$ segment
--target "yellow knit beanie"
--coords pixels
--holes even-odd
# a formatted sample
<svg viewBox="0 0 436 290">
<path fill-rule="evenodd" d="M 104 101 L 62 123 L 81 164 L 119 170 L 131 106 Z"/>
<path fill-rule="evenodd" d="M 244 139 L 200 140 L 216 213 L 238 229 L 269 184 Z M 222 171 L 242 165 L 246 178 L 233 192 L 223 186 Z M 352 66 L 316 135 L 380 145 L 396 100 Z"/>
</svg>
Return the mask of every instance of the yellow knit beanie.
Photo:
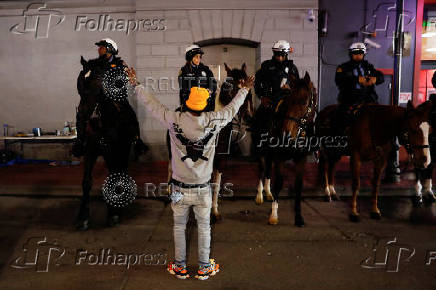
<svg viewBox="0 0 436 290">
<path fill-rule="evenodd" d="M 196 111 L 200 111 L 204 110 L 207 105 L 207 101 L 209 97 L 209 93 L 207 89 L 199 87 L 192 87 L 190 91 L 190 94 L 188 99 L 186 102 L 187 107 L 192 110 Z"/>
</svg>

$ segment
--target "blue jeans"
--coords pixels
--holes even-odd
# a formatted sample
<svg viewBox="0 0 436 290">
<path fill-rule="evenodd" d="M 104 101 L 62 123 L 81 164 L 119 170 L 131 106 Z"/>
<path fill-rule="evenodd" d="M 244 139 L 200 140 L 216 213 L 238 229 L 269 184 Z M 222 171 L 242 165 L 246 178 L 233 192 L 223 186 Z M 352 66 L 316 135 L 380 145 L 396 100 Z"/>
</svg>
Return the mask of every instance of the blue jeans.
<svg viewBox="0 0 436 290">
<path fill-rule="evenodd" d="M 190 189 L 186 188 L 182 188 L 175 185 L 172 185 L 171 191 L 177 190 L 183 193 L 183 198 L 176 203 L 171 203 L 171 207 L 173 211 L 174 225 L 173 229 L 174 231 L 175 255 L 175 263 L 179 265 L 186 265 L 186 241 L 185 232 L 190 208 L 192 207 L 197 221 L 198 231 L 198 252 L 199 264 L 200 266 L 209 264 L 210 245 L 211 237 L 210 216 L 212 201 L 211 187 L 195 188 Z"/>
</svg>

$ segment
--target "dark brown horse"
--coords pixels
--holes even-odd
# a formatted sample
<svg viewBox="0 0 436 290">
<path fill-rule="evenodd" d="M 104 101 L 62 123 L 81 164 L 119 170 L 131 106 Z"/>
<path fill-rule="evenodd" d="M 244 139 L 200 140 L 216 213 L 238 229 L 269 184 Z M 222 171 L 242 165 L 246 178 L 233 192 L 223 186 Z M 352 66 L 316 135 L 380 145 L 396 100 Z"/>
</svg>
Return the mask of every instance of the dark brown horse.
<svg viewBox="0 0 436 290">
<path fill-rule="evenodd" d="M 105 70 L 95 62 L 87 61 L 82 58 L 81 62 L 83 69 L 79 74 L 77 82 L 78 92 L 81 98 L 81 106 L 87 116 L 85 139 L 84 168 L 82 187 L 83 193 L 79 212 L 77 218 L 76 223 L 77 229 L 86 230 L 89 226 L 89 196 L 93 183 L 92 172 L 98 156 L 103 156 L 110 174 L 115 173 L 127 173 L 129 160 L 129 156 L 132 144 L 135 145 L 135 153 L 138 154 L 147 150 L 147 148 L 140 138 L 139 124 L 137 120 L 136 115 L 126 99 L 119 101 L 114 101 L 109 98 L 105 97 L 104 91 L 102 87 L 102 83 Z M 111 227 L 119 222 L 119 211 L 108 204 L 108 223 Z"/>
<path fill-rule="evenodd" d="M 400 143 L 406 147 L 411 155 L 415 168 L 425 168 L 430 162 L 428 135 L 429 128 L 428 115 L 431 108 L 431 102 L 426 102 L 415 108 L 410 101 L 406 108 L 402 107 L 372 104 L 361 107 L 354 118 L 345 134 L 346 146 L 334 146 L 334 141 L 329 145 L 325 142 L 321 145 L 320 156 L 320 171 L 327 200 L 338 199 L 334 187 L 335 165 L 343 155 L 349 155 L 352 175 L 352 190 L 353 194 L 350 217 L 350 221 L 359 221 L 359 214 L 357 208 L 357 197 L 360 186 L 360 173 L 361 163 L 365 161 L 373 161 L 374 167 L 372 186 L 372 205 L 371 218 L 380 220 L 381 216 L 377 201 L 380 188 L 381 175 L 386 166 L 388 156 L 393 147 L 392 141 L 396 136 L 400 139 Z M 334 140 L 336 131 L 332 126 L 332 120 L 338 105 L 331 105 L 321 111 L 316 121 L 316 130 L 318 138 L 322 138 Z"/>
<path fill-rule="evenodd" d="M 278 224 L 278 207 L 279 193 L 283 187 L 284 175 L 283 177 L 284 162 L 287 160 L 294 160 L 296 174 L 294 183 L 295 199 L 294 207 L 295 213 L 295 225 L 300 227 L 304 226 L 304 219 L 301 213 L 301 199 L 303 188 L 303 179 L 307 157 L 310 152 L 310 147 L 308 141 L 313 135 L 313 120 L 315 115 L 317 104 L 317 97 L 316 90 L 311 81 L 307 71 L 303 79 L 296 79 L 290 76 L 290 87 L 282 89 L 282 100 L 276 105 L 272 125 L 267 136 L 256 137 L 254 146 L 262 147 L 262 150 L 257 150 L 264 153 L 264 165 L 259 168 L 266 171 L 273 169 L 272 176 L 273 177 L 272 192 L 273 197 L 272 208 L 268 223 L 272 225 Z M 261 176 L 265 173 L 260 172 Z M 288 191 L 291 192 L 290 186 Z M 259 196 L 255 199 L 259 200 Z"/>
<path fill-rule="evenodd" d="M 232 122 L 228 124 L 220 131 L 216 148 L 213 168 L 214 168 L 212 180 L 213 184 L 212 221 L 216 221 L 221 219 L 221 216 L 218 210 L 218 200 L 221 184 L 222 174 L 225 168 L 226 162 L 228 160 L 232 145 L 235 141 L 233 137 L 238 134 L 240 135 L 245 133 L 240 130 L 242 122 L 245 122 L 253 116 L 253 105 L 251 92 L 249 92 L 243 104 Z M 235 68 L 230 68 L 225 62 L 224 64 L 227 75 L 226 81 L 221 85 L 218 103 L 221 106 L 225 106 L 230 103 L 232 99 L 236 96 L 242 82 L 248 79 L 246 71 L 246 63 L 242 64 L 241 69 Z"/>
</svg>

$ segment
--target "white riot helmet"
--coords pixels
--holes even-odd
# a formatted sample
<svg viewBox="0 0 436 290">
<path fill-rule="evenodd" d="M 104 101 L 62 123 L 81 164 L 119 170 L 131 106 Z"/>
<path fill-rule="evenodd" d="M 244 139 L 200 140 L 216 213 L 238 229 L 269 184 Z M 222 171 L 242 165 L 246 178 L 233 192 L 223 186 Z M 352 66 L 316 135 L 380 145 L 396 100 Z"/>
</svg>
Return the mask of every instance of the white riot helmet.
<svg viewBox="0 0 436 290">
<path fill-rule="evenodd" d="M 279 40 L 274 43 L 272 48 L 273 52 L 278 53 L 284 53 L 286 54 L 290 52 L 290 43 L 285 40 Z"/>
<path fill-rule="evenodd" d="M 349 48 L 349 53 L 352 54 L 363 54 L 365 55 L 367 50 L 365 44 L 361 42 L 355 42 L 357 43 L 353 43 Z"/>
<path fill-rule="evenodd" d="M 107 51 L 112 54 L 114 55 L 118 54 L 118 48 L 116 42 L 109 38 L 105 38 L 99 41 L 100 42 L 95 43 L 95 45 L 102 46 L 106 47 Z"/>
<path fill-rule="evenodd" d="M 195 44 L 193 44 L 189 46 L 185 49 L 185 57 L 186 61 L 191 61 L 193 57 L 197 54 L 199 54 L 203 55 L 204 53 L 202 49 L 197 45 Z"/>
</svg>

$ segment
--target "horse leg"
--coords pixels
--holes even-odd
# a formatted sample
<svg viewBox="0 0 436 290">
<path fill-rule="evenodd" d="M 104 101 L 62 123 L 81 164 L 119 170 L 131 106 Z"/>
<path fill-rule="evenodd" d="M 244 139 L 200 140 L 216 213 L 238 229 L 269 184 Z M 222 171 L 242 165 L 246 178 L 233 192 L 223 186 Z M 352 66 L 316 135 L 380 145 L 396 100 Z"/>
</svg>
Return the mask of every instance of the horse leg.
<svg viewBox="0 0 436 290">
<path fill-rule="evenodd" d="M 93 182 L 92 173 L 95 163 L 97 159 L 97 154 L 91 153 L 87 150 L 84 157 L 84 171 L 82 183 L 82 193 L 83 191 L 79 212 L 76 221 L 76 228 L 80 230 L 87 230 L 89 227 L 89 204 L 90 200 L 89 195 L 92 188 Z"/>
<path fill-rule="evenodd" d="M 417 207 L 421 206 L 423 204 L 422 189 L 423 185 L 422 187 L 420 172 L 421 174 L 420 169 L 416 169 L 415 172 L 416 176 L 415 191 L 416 196 L 415 197 L 413 201 L 414 206 Z"/>
<path fill-rule="evenodd" d="M 340 199 L 335 190 L 334 186 L 335 182 L 335 178 L 336 166 L 341 157 L 342 156 L 338 156 L 334 155 L 336 156 L 332 156 L 329 158 L 328 169 L 328 182 L 329 180 L 328 186 L 328 190 L 330 198 L 330 202 L 332 200 L 338 201 Z"/>
<path fill-rule="evenodd" d="M 274 201 L 274 198 L 272 192 L 271 194 L 271 189 L 270 185 L 271 181 L 271 177 L 272 163 L 271 158 L 266 158 L 265 167 L 266 165 L 265 172 L 265 184 L 264 188 L 266 195 L 267 202 L 268 201 Z"/>
<path fill-rule="evenodd" d="M 360 186 L 360 175 L 361 161 L 358 155 L 356 153 L 352 155 L 350 159 L 350 163 L 352 171 L 352 192 L 353 190 L 352 199 L 352 209 L 349 217 L 351 221 L 356 222 L 360 220 L 359 214 L 357 210 L 357 199 L 358 193 Z"/>
<path fill-rule="evenodd" d="M 321 149 L 320 152 L 319 162 L 318 169 L 318 176 L 321 180 L 321 184 L 325 194 L 324 199 L 327 202 L 331 202 L 331 199 L 329 187 L 329 180 L 328 175 L 329 177 L 328 171 L 329 167 L 328 166 L 329 159 L 325 151 Z"/>
<path fill-rule="evenodd" d="M 265 174 L 265 157 L 263 156 L 262 155 L 259 159 L 259 179 L 257 189 L 257 194 L 255 199 L 255 203 L 260 206 L 263 202 L 263 189 L 264 189 L 263 185 L 263 181 Z"/>
<path fill-rule="evenodd" d="M 128 162 L 130 150 L 130 143 L 126 143 L 122 142 L 123 143 L 113 144 L 110 146 L 111 150 L 104 155 L 105 161 L 110 174 L 118 172 L 128 173 Z M 107 225 L 111 227 L 118 225 L 120 222 L 120 209 L 113 206 L 107 203 Z"/>
<path fill-rule="evenodd" d="M 377 219 L 378 221 L 381 217 L 381 214 L 379 209 L 378 208 L 378 196 L 380 188 L 381 176 L 382 173 L 385 168 L 387 163 L 385 158 L 382 158 L 374 160 L 374 171 L 372 189 L 372 210 L 370 216 L 373 219 Z"/>
<path fill-rule="evenodd" d="M 213 189 L 212 195 L 213 193 L 212 200 L 212 223 L 214 223 L 222 219 L 220 212 L 219 214 L 218 205 L 218 200 L 220 189 L 221 180 L 222 174 L 218 169 L 214 169 L 213 174 L 213 184 L 212 191 Z"/>
<path fill-rule="evenodd" d="M 294 186 L 295 190 L 295 205 L 294 203 L 295 218 L 294 222 L 295 226 L 299 227 L 303 227 L 305 225 L 303 215 L 302 217 L 301 210 L 301 198 L 303 187 L 303 178 L 307 159 L 308 158 L 304 157 L 296 161 L 296 174 Z M 290 191 L 289 189 L 289 193 L 290 195 Z"/>
<path fill-rule="evenodd" d="M 422 182 L 423 192 L 422 192 L 427 198 L 429 202 L 434 202 L 436 201 L 436 197 L 434 194 L 432 187 L 432 176 L 434 165 L 432 161 L 428 166 L 428 167 L 422 170 Z"/>
<path fill-rule="evenodd" d="M 273 163 L 275 181 L 273 185 L 273 190 L 274 200 L 272 203 L 272 208 L 270 216 L 267 224 L 274 225 L 278 224 L 278 202 L 279 194 L 283 186 L 283 177 L 282 172 L 284 162 L 280 160 L 275 160 Z"/>
</svg>

